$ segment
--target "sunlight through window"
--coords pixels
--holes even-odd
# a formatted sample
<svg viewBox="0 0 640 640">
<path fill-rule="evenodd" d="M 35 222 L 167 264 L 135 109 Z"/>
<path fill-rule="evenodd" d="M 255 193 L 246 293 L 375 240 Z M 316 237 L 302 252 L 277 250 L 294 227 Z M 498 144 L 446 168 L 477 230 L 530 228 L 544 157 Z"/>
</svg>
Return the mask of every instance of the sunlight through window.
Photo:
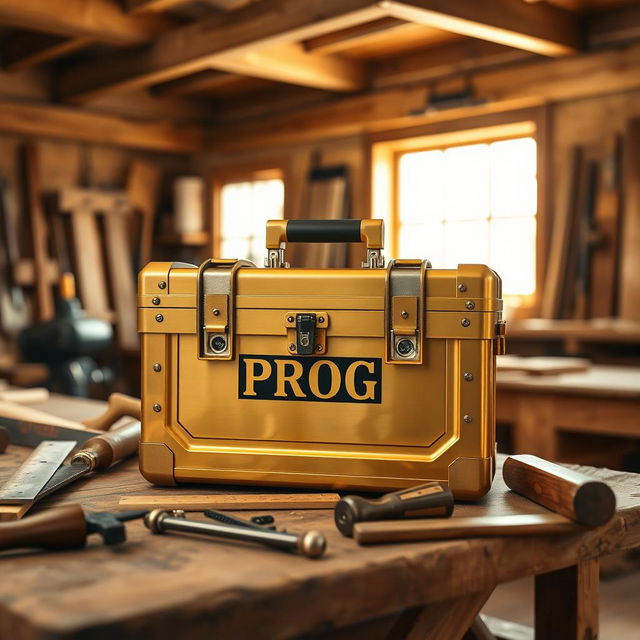
<svg viewBox="0 0 640 640">
<path fill-rule="evenodd" d="M 537 187 L 536 168 L 536 142 L 531 136 L 508 140 L 400 154 L 398 166 L 399 258 L 429 256 L 435 268 L 456 268 L 459 263 L 485 263 L 497 271 L 503 280 L 504 294 L 526 296 L 535 292 Z"/>
<path fill-rule="evenodd" d="M 279 179 L 269 179 L 225 184 L 221 190 L 220 232 L 221 240 L 221 257 L 226 258 L 248 259 L 260 266 L 265 255 L 266 229 L 266 220 L 283 218 L 284 196 L 284 182 Z"/>
</svg>

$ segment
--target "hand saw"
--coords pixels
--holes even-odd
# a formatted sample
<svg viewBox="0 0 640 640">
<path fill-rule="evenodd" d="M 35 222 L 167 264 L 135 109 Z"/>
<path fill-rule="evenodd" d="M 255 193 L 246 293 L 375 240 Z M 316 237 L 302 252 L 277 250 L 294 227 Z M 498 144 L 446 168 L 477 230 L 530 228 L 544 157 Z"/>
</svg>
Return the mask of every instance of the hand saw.
<svg viewBox="0 0 640 640">
<path fill-rule="evenodd" d="M 119 428 L 89 439 L 73 453 L 68 464 L 62 464 L 69 454 L 77 445 L 77 441 L 43 441 L 0 490 L 0 521 L 17 519 L 23 516 L 31 505 L 80 478 L 94 471 L 105 469 L 136 452 L 140 437 L 140 422 L 135 420 Z"/>
</svg>

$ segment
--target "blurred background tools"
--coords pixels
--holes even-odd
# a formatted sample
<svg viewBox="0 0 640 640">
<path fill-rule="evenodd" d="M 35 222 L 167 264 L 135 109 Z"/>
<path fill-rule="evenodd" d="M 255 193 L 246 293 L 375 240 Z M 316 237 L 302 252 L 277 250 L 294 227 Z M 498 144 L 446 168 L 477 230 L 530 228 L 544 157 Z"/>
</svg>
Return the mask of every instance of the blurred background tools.
<svg viewBox="0 0 640 640">
<path fill-rule="evenodd" d="M 90 534 L 96 533 L 101 536 L 105 545 L 115 545 L 123 543 L 126 539 L 125 521 L 142 518 L 146 511 L 134 511 L 115 513 L 104 512 L 92 513 L 85 512 L 80 505 L 71 504 L 49 510 L 16 522 L 0 524 L 0 550 L 30 548 L 55 550 L 74 549 L 84 547 Z"/>
<path fill-rule="evenodd" d="M 135 420 L 117 429 L 95 436 L 84 443 L 73 455 L 69 464 L 61 464 L 77 443 L 73 441 L 44 441 L 35 449 L 31 455 L 0 490 L 0 521 L 20 518 L 35 502 L 42 499 L 82 477 L 96 470 L 104 469 L 136 452 L 140 437 L 140 422 Z"/>
<path fill-rule="evenodd" d="M 323 534 L 317 531 L 310 531 L 300 534 L 296 534 L 272 531 L 243 526 L 236 526 L 190 520 L 185 517 L 183 512 L 175 511 L 152 510 L 145 517 L 145 524 L 153 533 L 160 534 L 169 531 L 184 533 L 193 533 L 213 537 L 218 537 L 242 541 L 255 542 L 286 551 L 296 551 L 309 558 L 317 558 L 323 555 L 326 549 L 326 540 Z"/>
<path fill-rule="evenodd" d="M 112 393 L 109 398 L 107 409 L 97 417 L 80 422 L 65 419 L 35 408 L 14 402 L 5 401 L 0 393 L 0 425 L 7 430 L 11 444 L 34 447 L 44 440 L 74 440 L 78 443 L 82 443 L 108 429 L 123 417 L 128 416 L 139 420 L 141 408 L 139 399 L 119 393 Z"/>
<path fill-rule="evenodd" d="M 113 330 L 111 324 L 103 319 L 86 315 L 76 294 L 74 276 L 70 273 L 64 273 L 60 278 L 59 294 L 55 304 L 55 314 L 53 318 L 30 325 L 21 332 L 19 341 L 21 353 L 27 362 L 48 364 L 49 376 L 45 383 L 47 387 L 53 391 L 75 396 L 89 397 L 90 384 L 109 385 L 113 376 L 110 368 L 97 365 L 95 357 L 107 350 L 113 344 Z"/>
<path fill-rule="evenodd" d="M 485 517 L 469 517 L 453 518 L 447 522 L 421 520 L 393 522 L 358 522 L 353 527 L 353 537 L 361 544 L 499 535 L 540 534 L 561 533 L 580 530 L 579 525 L 593 527 L 604 525 L 614 516 L 616 507 L 615 494 L 607 484 L 584 474 L 549 462 L 536 456 L 520 455 L 507 458 L 502 469 L 505 483 L 510 489 L 545 507 L 555 513 L 526 514 Z"/>
<path fill-rule="evenodd" d="M 334 514 L 336 526 L 343 535 L 350 537 L 355 523 L 367 521 L 398 520 L 409 518 L 449 517 L 453 513 L 454 505 L 453 495 L 446 484 L 438 482 L 429 482 L 421 485 L 389 493 L 377 499 L 366 499 L 362 497 L 353 495 L 345 496 L 336 504 Z"/>
</svg>

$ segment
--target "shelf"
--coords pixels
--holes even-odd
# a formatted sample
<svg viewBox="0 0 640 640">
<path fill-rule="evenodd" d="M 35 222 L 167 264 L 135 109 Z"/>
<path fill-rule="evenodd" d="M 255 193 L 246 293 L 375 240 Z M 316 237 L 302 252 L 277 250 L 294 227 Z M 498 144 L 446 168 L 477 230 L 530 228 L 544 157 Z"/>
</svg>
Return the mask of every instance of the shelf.
<svg viewBox="0 0 640 640">
<path fill-rule="evenodd" d="M 168 233 L 163 234 L 157 238 L 157 243 L 167 246 L 184 246 L 203 247 L 208 245 L 209 241 L 209 233 L 206 231 L 197 231 L 195 232 L 184 232 L 180 233 L 176 232 Z"/>
<path fill-rule="evenodd" d="M 633 343 L 640 342 L 640 323 L 616 318 L 604 318 L 588 320 L 559 320 L 537 319 L 514 320 L 507 324 L 507 338 L 525 340 L 572 340 L 586 342 L 619 343 Z"/>
</svg>

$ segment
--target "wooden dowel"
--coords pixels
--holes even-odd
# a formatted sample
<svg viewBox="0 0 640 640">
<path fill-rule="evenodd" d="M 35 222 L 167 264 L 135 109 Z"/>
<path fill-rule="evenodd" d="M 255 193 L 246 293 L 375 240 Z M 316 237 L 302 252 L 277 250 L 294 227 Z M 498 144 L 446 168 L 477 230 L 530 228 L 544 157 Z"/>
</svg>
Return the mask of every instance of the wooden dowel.
<svg viewBox="0 0 640 640">
<path fill-rule="evenodd" d="M 353 536 L 359 544 L 387 543 L 490 536 L 504 536 L 509 535 L 565 533 L 578 530 L 578 526 L 558 514 L 522 514 L 520 515 L 460 517 L 438 520 L 412 520 L 365 522 L 356 523 L 353 528 Z"/>
<path fill-rule="evenodd" d="M 333 509 L 340 497 L 337 493 L 301 494 L 233 494 L 199 495 L 178 494 L 174 495 L 154 495 L 126 496 L 121 498 L 119 504 L 119 510 L 142 509 L 179 509 L 187 511 L 201 511 L 207 509 L 252 510 L 287 510 L 310 509 Z"/>
</svg>

